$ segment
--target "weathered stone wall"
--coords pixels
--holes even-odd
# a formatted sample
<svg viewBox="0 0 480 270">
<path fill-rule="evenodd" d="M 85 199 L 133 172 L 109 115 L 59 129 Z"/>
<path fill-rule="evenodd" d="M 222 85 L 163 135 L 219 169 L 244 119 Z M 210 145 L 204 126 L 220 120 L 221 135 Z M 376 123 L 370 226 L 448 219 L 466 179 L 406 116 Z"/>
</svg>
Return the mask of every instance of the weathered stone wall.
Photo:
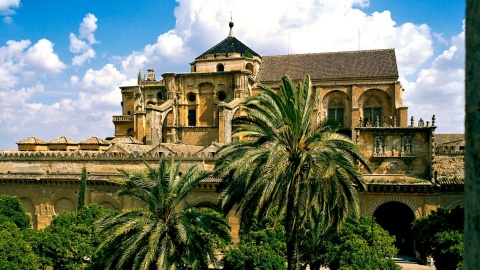
<svg viewBox="0 0 480 270">
<path fill-rule="evenodd" d="M 459 179 L 464 179 L 464 155 L 436 155 L 434 161 L 434 169 L 436 176 L 436 180 Z"/>
</svg>

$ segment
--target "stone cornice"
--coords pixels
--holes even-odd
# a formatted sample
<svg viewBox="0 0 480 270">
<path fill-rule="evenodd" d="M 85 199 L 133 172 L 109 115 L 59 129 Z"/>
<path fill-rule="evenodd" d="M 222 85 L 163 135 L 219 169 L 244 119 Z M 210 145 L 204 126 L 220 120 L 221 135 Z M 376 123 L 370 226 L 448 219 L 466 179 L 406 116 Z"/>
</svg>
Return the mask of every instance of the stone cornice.
<svg viewBox="0 0 480 270">
<path fill-rule="evenodd" d="M 83 151 L 34 151 L 30 152 L 26 151 L 5 151 L 0 153 L 0 161 L 78 161 L 107 161 L 111 162 L 140 161 L 157 161 L 174 158 L 176 160 L 180 161 L 184 160 L 191 161 L 195 161 L 216 160 L 208 153 L 203 152 L 193 153 L 178 153 L 170 152 L 166 155 L 161 157 L 157 156 L 156 153 L 151 152 L 143 153 L 134 152 L 130 153 L 118 152 Z"/>
</svg>

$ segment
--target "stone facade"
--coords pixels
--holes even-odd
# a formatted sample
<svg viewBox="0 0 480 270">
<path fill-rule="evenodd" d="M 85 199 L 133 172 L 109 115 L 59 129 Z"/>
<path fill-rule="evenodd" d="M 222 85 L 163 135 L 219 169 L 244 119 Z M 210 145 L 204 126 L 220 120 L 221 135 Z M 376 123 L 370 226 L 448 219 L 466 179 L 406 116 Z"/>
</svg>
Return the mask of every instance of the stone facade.
<svg viewBox="0 0 480 270">
<path fill-rule="evenodd" d="M 230 34 L 228 37 L 195 59 L 188 73 L 164 73 L 159 81 L 151 68 L 144 77 L 139 70 L 137 85 L 120 87 L 122 98 L 122 115 L 113 116 L 114 138 L 108 141 L 93 137 L 78 143 L 63 137 L 48 143 L 34 137 L 18 142 L 19 151 L 0 152 L 0 193 L 19 196 L 31 215 L 35 228 L 42 228 L 48 225 L 53 216 L 63 211 L 76 210 L 78 186 L 82 167 L 86 167 L 89 174 L 86 196 L 87 204 L 97 203 L 113 209 L 128 209 L 135 205 L 134 201 L 116 196 L 118 186 L 110 180 L 120 177 L 116 169 L 143 170 L 145 162 L 154 166 L 161 160 L 173 158 L 186 166 L 197 164 L 202 170 L 212 170 L 215 163 L 215 153 L 222 144 L 232 141 L 232 118 L 242 113 L 241 99 L 258 93 L 260 84 L 277 89 L 283 75 L 287 74 L 294 80 L 302 80 L 304 75 L 309 74 L 315 91 L 319 93 L 320 98 L 313 116 L 317 121 L 336 119 L 342 126 L 340 132 L 352 138 L 371 163 L 372 172 L 362 168 L 367 189 L 360 192 L 360 206 L 363 214 L 375 216 L 379 207 L 392 202 L 405 206 L 414 218 L 422 217 L 439 207 L 463 206 L 463 134 L 435 134 L 435 117 L 428 121 L 408 119 L 408 108 L 403 106 L 402 87 L 399 81 L 394 49 L 276 56 L 260 56 Z M 190 193 L 187 202 L 218 201 L 218 179 L 207 179 Z M 239 221 L 233 212 L 227 216 L 235 238 L 238 232 Z"/>
</svg>

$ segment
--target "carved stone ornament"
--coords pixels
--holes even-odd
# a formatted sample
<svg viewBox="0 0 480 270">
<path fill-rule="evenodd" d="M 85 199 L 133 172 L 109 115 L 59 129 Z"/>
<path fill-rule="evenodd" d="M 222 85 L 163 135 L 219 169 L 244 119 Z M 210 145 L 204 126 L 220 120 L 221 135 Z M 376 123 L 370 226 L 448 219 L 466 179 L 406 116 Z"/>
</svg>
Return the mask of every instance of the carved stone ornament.
<svg viewBox="0 0 480 270">
<path fill-rule="evenodd" d="M 386 167 L 389 171 L 393 173 L 397 172 L 400 168 L 400 165 L 395 161 L 393 161 L 389 163 Z"/>
</svg>

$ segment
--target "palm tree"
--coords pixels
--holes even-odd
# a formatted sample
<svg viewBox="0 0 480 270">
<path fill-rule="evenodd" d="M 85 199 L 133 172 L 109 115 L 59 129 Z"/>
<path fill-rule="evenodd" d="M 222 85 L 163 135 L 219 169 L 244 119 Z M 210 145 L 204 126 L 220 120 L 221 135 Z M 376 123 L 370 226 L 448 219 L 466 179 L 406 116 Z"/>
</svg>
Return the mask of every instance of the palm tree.
<svg viewBox="0 0 480 270">
<path fill-rule="evenodd" d="M 234 135 L 238 140 L 219 148 L 215 172 L 224 179 L 222 189 L 222 205 L 225 211 L 230 211 L 236 204 L 240 205 L 242 226 L 252 218 L 265 216 L 273 207 L 278 206 L 280 216 L 285 213 L 285 228 L 287 239 L 287 257 L 289 270 L 298 268 L 298 231 L 305 223 L 308 216 L 314 215 L 324 228 L 331 226 L 340 226 L 346 219 L 349 212 L 359 213 L 356 185 L 363 187 L 362 175 L 356 170 L 359 162 L 369 170 L 366 159 L 360 152 L 357 146 L 348 138 L 335 132 L 337 127 L 326 122 L 315 124 L 315 107 L 318 102 L 319 94 L 312 90 L 309 75 L 296 85 L 286 75 L 281 81 L 279 94 L 265 86 L 260 86 L 262 93 L 248 98 L 242 104 L 243 114 L 233 119 Z"/>
<path fill-rule="evenodd" d="M 225 245 L 230 242 L 229 228 L 222 214 L 210 208 L 200 205 L 183 205 L 188 192 L 201 180 L 209 174 L 198 170 L 196 166 L 192 166 L 180 176 L 180 164 L 176 164 L 172 161 L 162 161 L 157 170 L 147 165 L 146 172 L 133 172 L 121 171 L 126 178 L 120 195 L 126 195 L 134 197 L 144 204 L 142 208 L 134 209 L 112 216 L 105 217 L 96 223 L 97 232 L 111 232 L 107 238 L 99 247 L 99 267 L 103 269 L 188 269 L 207 269 L 209 260 L 214 261 L 214 251 L 219 243 Z"/>
</svg>

